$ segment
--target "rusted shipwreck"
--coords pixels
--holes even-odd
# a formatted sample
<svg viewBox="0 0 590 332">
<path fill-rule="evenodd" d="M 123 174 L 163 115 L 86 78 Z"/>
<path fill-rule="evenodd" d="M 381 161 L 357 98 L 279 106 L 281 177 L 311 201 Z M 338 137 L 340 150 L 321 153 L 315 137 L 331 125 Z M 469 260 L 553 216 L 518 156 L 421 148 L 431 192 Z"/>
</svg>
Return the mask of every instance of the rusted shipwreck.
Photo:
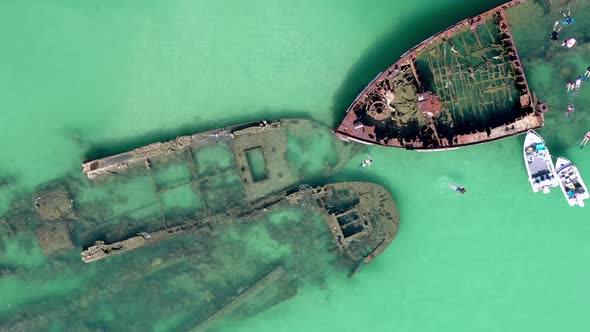
<svg viewBox="0 0 590 332">
<path fill-rule="evenodd" d="M 335 132 L 338 137 L 362 143 L 421 150 L 444 150 L 490 141 L 523 133 L 543 126 L 543 113 L 548 110 L 546 104 L 538 102 L 536 95 L 530 91 L 521 62 L 511 32 L 507 14 L 512 9 L 527 0 L 514 0 L 479 15 L 462 21 L 427 39 L 406 53 L 387 70 L 377 75 L 371 83 L 358 95 L 348 110 L 344 119 Z"/>
</svg>

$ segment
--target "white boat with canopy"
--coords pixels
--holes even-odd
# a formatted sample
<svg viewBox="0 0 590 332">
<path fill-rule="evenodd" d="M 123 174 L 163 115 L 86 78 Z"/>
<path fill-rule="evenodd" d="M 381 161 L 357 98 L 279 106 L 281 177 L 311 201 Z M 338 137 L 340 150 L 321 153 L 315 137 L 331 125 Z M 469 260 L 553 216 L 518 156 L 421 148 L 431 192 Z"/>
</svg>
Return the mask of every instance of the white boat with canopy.
<svg viewBox="0 0 590 332">
<path fill-rule="evenodd" d="M 529 130 L 526 135 L 523 150 L 525 164 L 528 174 L 529 181 L 534 192 L 537 192 L 541 190 L 546 194 L 550 192 L 550 187 L 555 187 L 559 185 L 559 183 L 553 163 L 549 151 L 546 146 L 544 140 L 535 131 Z"/>
<path fill-rule="evenodd" d="M 563 193 L 570 206 L 576 206 L 584 207 L 584 200 L 590 198 L 590 196 L 577 168 L 571 161 L 563 157 L 559 157 L 556 162 L 556 170 L 560 181 L 559 183 Z"/>
</svg>

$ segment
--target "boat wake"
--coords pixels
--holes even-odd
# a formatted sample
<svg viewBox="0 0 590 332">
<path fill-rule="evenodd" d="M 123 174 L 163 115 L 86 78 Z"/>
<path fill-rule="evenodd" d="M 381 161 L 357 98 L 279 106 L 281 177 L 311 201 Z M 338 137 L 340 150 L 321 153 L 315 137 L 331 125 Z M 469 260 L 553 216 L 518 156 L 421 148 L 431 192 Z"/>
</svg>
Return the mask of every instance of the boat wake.
<svg viewBox="0 0 590 332">
<path fill-rule="evenodd" d="M 450 193 L 449 187 L 449 183 L 450 185 L 451 181 L 447 176 L 443 176 L 437 180 L 437 184 L 436 187 L 440 194 Z"/>
</svg>

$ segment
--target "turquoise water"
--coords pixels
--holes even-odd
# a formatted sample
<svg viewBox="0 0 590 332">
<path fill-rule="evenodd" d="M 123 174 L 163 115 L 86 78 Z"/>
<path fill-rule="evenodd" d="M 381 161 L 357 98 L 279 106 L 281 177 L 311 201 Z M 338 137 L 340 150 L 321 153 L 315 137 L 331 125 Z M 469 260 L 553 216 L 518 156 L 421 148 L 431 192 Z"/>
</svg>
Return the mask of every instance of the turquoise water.
<svg viewBox="0 0 590 332">
<path fill-rule="evenodd" d="M 43 182 L 80 173 L 82 160 L 201 130 L 250 120 L 297 116 L 310 117 L 333 127 L 342 119 L 344 111 L 366 83 L 413 45 L 459 20 L 497 5 L 502 1 L 427 1 L 412 3 L 337 1 L 240 2 L 170 1 L 165 2 L 109 1 L 75 4 L 70 1 L 5 1 L 0 2 L 0 35 L 3 45 L 0 60 L 1 131 L 0 186 L 2 211 L 16 192 L 27 192 Z M 588 261 L 590 257 L 588 213 L 583 209 L 569 208 L 556 187 L 550 195 L 533 195 L 522 162 L 522 136 L 496 142 L 443 153 L 414 153 L 396 149 L 370 148 L 373 169 L 360 173 L 354 160 L 333 180 L 368 180 L 387 186 L 396 199 L 403 223 L 397 238 L 385 253 L 350 280 L 342 273 L 332 273 L 321 288 L 314 281 L 300 289 L 295 297 L 249 320 L 227 320 L 220 331 L 360 331 L 369 328 L 378 331 L 517 331 L 589 330 L 585 300 L 590 294 Z M 564 155 L 579 165 L 582 174 L 590 174 L 589 152 L 576 146 L 590 125 L 587 107 L 590 101 L 590 88 L 584 86 L 576 96 L 565 95 L 565 83 L 589 65 L 587 10 L 582 8 L 588 1 L 578 1 L 574 10 L 576 22 L 567 33 L 577 37 L 579 45 L 569 50 L 545 47 L 558 12 L 541 18 L 541 10 L 516 18 L 531 25 L 517 41 L 531 88 L 552 107 L 542 133 L 553 155 Z M 16 313 L 46 309 L 39 302 L 56 307 L 70 302 L 100 270 L 92 265 L 83 270 L 72 267 L 75 254 L 56 263 L 47 261 L 27 234 L 15 241 L 3 242 L 2 264 L 14 267 L 28 277 L 0 279 L 0 321 Z M 191 314 L 180 310 L 166 319 L 150 322 L 150 311 L 131 310 L 128 318 L 105 306 L 87 302 L 83 308 L 97 307 L 93 323 L 146 319 L 156 331 L 176 331 Z M 127 308 L 141 301 L 141 286 L 135 287 L 121 301 Z M 464 184 L 469 192 L 463 196 L 456 195 L 445 187 L 448 181 Z M 196 300 L 199 295 L 179 271 L 176 284 L 183 285 Z M 563 117 L 569 102 L 577 104 L 572 118 Z M 158 297 L 146 296 L 157 307 Z M 325 154 L 325 149 L 317 148 L 312 153 Z M 65 327 L 54 322 L 55 331 Z M 41 277 L 39 270 L 52 272 Z"/>
</svg>

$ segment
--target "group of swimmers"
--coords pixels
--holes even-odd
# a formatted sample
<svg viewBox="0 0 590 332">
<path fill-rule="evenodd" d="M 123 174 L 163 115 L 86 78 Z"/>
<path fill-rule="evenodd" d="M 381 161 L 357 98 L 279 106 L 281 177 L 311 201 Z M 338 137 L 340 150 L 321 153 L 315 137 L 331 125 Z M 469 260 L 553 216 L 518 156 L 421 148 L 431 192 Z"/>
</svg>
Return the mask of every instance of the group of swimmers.
<svg viewBox="0 0 590 332">
<path fill-rule="evenodd" d="M 568 9 L 567 13 L 563 11 L 561 12 L 565 19 L 562 22 L 563 26 L 559 26 L 559 21 L 556 21 L 554 25 L 552 34 L 550 39 L 555 42 L 559 39 L 559 33 L 564 26 L 573 24 L 575 20 L 571 16 L 571 11 Z M 590 67 L 588 67 L 584 75 L 578 75 L 574 81 L 569 81 L 566 85 L 566 89 L 568 93 L 580 90 L 583 77 L 590 79 Z M 565 38 L 562 42 L 561 46 L 570 48 L 574 46 L 577 41 L 573 38 Z M 570 115 L 575 109 L 574 105 L 569 103 L 566 113 L 566 117 Z"/>
<path fill-rule="evenodd" d="M 568 93 L 571 92 L 573 93 L 574 89 L 577 91 L 579 91 L 583 80 L 590 80 L 590 66 L 589 66 L 583 75 L 578 75 L 574 81 L 569 81 L 566 85 L 566 89 Z"/>
<path fill-rule="evenodd" d="M 559 21 L 556 21 L 553 27 L 553 31 L 549 39 L 555 42 L 559 40 L 559 33 L 564 26 L 573 24 L 575 20 L 571 16 L 571 12 L 569 9 L 566 14 L 565 10 L 561 12 L 565 19 L 562 22 L 563 26 L 559 26 Z M 590 80 L 590 65 L 585 71 L 584 75 L 578 75 L 574 81 L 569 81 L 566 85 L 566 89 L 568 93 L 572 93 L 575 91 L 579 91 L 583 80 Z M 561 46 L 569 48 L 573 47 L 576 43 L 576 40 L 573 38 L 566 38 L 562 41 Z M 581 150 L 590 140 L 590 131 L 588 131 L 579 145 Z M 573 104 L 569 103 L 564 116 L 568 117 L 575 110 L 575 106 Z"/>
<path fill-rule="evenodd" d="M 574 82 L 568 82 L 566 86 L 567 92 L 572 92 L 575 88 L 576 92 L 580 90 L 582 79 L 582 75 L 579 75 Z M 581 150 L 589 141 L 590 139 L 590 131 L 588 131 L 579 145 Z M 564 116 L 568 117 L 575 110 L 575 106 L 573 104 L 569 103 Z M 586 80 L 590 79 L 590 65 L 586 70 L 583 76 Z"/>
<path fill-rule="evenodd" d="M 574 23 L 574 18 L 571 17 L 571 12 L 568 10 L 566 15 L 566 12 L 562 12 L 563 17 L 564 15 L 564 20 L 562 21 L 563 25 L 559 27 L 559 21 L 556 21 L 554 25 L 552 33 L 550 37 L 551 40 L 555 42 L 559 40 L 559 33 L 563 27 L 563 26 L 568 25 L 570 25 Z M 576 40 L 573 38 L 566 38 L 562 41 L 561 46 L 562 46 L 570 48 L 574 46 L 576 44 Z"/>
</svg>

